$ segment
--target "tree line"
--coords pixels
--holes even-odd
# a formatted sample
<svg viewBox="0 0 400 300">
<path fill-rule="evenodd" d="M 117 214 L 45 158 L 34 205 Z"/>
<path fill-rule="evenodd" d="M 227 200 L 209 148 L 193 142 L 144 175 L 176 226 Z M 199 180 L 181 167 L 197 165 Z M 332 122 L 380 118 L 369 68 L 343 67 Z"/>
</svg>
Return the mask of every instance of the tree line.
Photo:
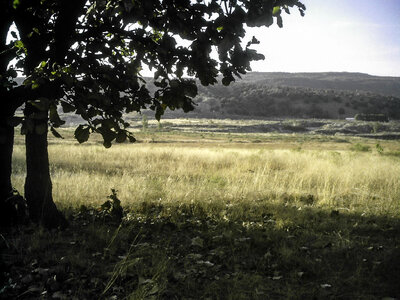
<svg viewBox="0 0 400 300">
<path fill-rule="evenodd" d="M 267 82 L 259 81 L 255 83 L 246 81 L 240 82 L 225 88 L 221 86 L 200 87 L 198 95 L 194 100 L 198 106 L 195 112 L 198 115 L 209 115 L 213 113 L 228 116 L 249 116 L 271 118 L 316 118 L 343 119 L 347 117 L 353 117 L 357 114 L 382 114 L 391 119 L 400 119 L 400 98 L 392 96 L 388 96 L 369 92 L 311 88 L 303 87 L 277 86 L 272 86 Z"/>
</svg>

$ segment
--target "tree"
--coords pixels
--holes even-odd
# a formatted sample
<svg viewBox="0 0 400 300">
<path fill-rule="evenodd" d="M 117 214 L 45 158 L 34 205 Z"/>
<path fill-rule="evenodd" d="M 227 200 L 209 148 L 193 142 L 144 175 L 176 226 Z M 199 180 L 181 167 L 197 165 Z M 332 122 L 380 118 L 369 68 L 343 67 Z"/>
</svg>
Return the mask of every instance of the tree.
<svg viewBox="0 0 400 300">
<path fill-rule="evenodd" d="M 305 8 L 301 2 L 294 0 L 211 0 L 207 1 L 173 0 L 111 0 L 67 1 L 45 0 L 11 0 L 3 4 L 7 17 L 2 23 L 2 47 L 19 59 L 17 64 L 26 77 L 23 87 L 14 87 L 12 79 L 16 71 L 6 67 L 0 70 L 7 87 L 2 90 L 6 111 L 5 118 L 12 119 L 16 108 L 25 103 L 22 131 L 26 136 L 27 173 L 25 192 L 31 218 L 49 227 L 61 225 L 65 222 L 53 203 L 47 149 L 47 133 L 49 128 L 54 135 L 59 136 L 56 130 L 63 123 L 57 109 L 60 105 L 64 112 L 75 112 L 87 122 L 76 129 L 75 136 L 80 143 L 86 141 L 91 133 L 96 132 L 102 135 L 105 147 L 110 147 L 113 142 L 135 141 L 127 129 L 129 125 L 123 119 L 123 113 L 152 108 L 158 121 L 166 109 L 182 109 L 186 112 L 194 108 L 192 100 L 197 94 L 196 82 L 192 78 L 198 78 L 202 85 L 216 84 L 218 75 L 222 73 L 222 83 L 227 86 L 237 77 L 251 70 L 249 62 L 265 58 L 250 47 L 259 41 L 254 37 L 244 44 L 245 26 L 270 26 L 275 22 L 282 27 L 282 10 L 289 13 L 289 7 L 297 7 L 303 16 Z M 143 65 L 147 65 L 154 73 L 154 83 L 157 88 L 154 94 L 150 93 L 140 72 Z M 15 32 L 13 45 L 6 45 L 5 36 L 12 21 L 14 22 L 20 37 Z M 4 172 L 4 190 L 0 199 L 1 203 L 5 202 L 6 190 L 10 188 L 9 172 Z M 10 59 L 1 57 L 3 65 L 7 65 Z M 188 47 L 179 42 L 179 38 L 188 41 Z M 4 149 L 10 149 L 11 141 L 6 141 Z M 4 165 L 11 166 L 5 159 Z M 213 49 L 218 57 L 213 57 Z M 14 72 L 10 77 L 7 72 Z"/>
<path fill-rule="evenodd" d="M 24 103 L 17 95 L 21 89 L 15 89 L 15 83 L 13 80 L 17 75 L 16 71 L 12 68 L 8 67 L 10 61 L 16 58 L 17 54 L 13 46 L 7 43 L 7 35 L 13 20 L 11 12 L 13 6 L 8 2 L 2 1 L 0 4 L 0 223 L 5 224 L 10 222 L 13 214 L 11 210 L 12 206 L 8 201 L 13 195 L 13 191 L 11 181 L 11 167 L 13 147 L 14 130 L 13 117 L 16 109 Z"/>
</svg>

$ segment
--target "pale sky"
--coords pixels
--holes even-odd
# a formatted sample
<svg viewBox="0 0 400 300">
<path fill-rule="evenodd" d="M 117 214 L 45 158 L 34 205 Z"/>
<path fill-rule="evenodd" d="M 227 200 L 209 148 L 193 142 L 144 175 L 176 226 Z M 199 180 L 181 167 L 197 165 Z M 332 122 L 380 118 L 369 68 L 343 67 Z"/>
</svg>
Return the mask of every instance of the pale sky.
<svg viewBox="0 0 400 300">
<path fill-rule="evenodd" d="M 280 28 L 275 24 L 268 28 L 248 28 L 245 42 L 254 35 L 261 41 L 260 45 L 251 46 L 266 56 L 265 60 L 252 63 L 253 72 L 359 72 L 382 76 L 400 76 L 400 0 L 302 0 L 307 8 L 305 17 L 301 17 L 297 9 L 292 9 L 290 15 L 283 13 L 284 28 Z M 146 70 L 142 73 L 148 77 L 152 73 Z"/>
<path fill-rule="evenodd" d="M 383 76 L 400 76 L 400 0 L 302 0 L 307 8 L 305 17 L 301 17 L 297 10 L 292 9 L 290 15 L 283 14 L 284 27 L 280 28 L 276 25 L 266 28 L 250 28 L 246 31 L 249 36 L 255 35 L 261 42 L 256 49 L 265 55 L 267 59 L 252 64 L 253 71 L 266 72 L 321 72 L 334 71 L 359 72 Z"/>
</svg>

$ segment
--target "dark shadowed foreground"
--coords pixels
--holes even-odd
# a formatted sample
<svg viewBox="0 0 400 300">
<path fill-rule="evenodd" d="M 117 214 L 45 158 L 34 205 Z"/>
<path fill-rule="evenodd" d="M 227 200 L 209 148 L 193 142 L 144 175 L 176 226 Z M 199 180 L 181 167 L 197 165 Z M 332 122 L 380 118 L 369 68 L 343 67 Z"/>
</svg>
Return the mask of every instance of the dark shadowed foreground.
<svg viewBox="0 0 400 300">
<path fill-rule="evenodd" d="M 158 202 L 144 202 L 137 211 L 126 212 L 119 226 L 119 203 L 112 198 L 98 209 L 83 207 L 79 210 L 68 212 L 71 227 L 64 231 L 45 231 L 35 227 L 25 227 L 2 233 L 1 240 L 2 281 L 0 295 L 4 299 L 38 299 L 243 299 L 392 299 L 400 296 L 400 223 L 398 219 L 371 215 L 349 214 L 341 211 L 317 209 L 309 205 L 297 206 L 288 203 L 279 205 L 259 203 L 238 209 L 232 204 L 210 206 L 179 204 L 162 205 Z"/>
</svg>

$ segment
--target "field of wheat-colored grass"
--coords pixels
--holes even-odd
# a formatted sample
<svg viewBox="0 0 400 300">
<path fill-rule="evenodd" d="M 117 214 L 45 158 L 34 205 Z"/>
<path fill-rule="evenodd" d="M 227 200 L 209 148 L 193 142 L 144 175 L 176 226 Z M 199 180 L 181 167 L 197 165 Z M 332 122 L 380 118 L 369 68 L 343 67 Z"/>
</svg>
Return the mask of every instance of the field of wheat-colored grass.
<svg viewBox="0 0 400 300">
<path fill-rule="evenodd" d="M 357 136 L 252 132 L 218 132 L 196 126 L 196 130 L 136 129 L 137 144 L 115 144 L 106 150 L 98 136 L 91 136 L 87 143 L 79 145 L 73 138 L 73 129 L 61 129 L 64 140 L 49 137 L 49 150 L 54 200 L 69 222 L 69 229 L 47 231 L 32 224 L 1 239 L 13 247 L 3 247 L 6 254 L 2 256 L 9 265 L 19 264 L 9 272 L 7 299 L 45 295 L 48 290 L 71 299 L 114 298 L 119 299 L 395 299 L 399 296 L 400 236 L 400 142 L 395 140 L 390 141 L 362 138 Z M 13 159 L 13 185 L 22 192 L 25 176 L 25 153 L 23 137 L 16 136 Z M 124 209 L 123 217 L 113 212 L 120 211 L 119 198 Z M 32 286 L 41 287 L 35 295 Z"/>
<path fill-rule="evenodd" d="M 76 207 L 82 205 L 98 205 L 103 203 L 112 188 L 118 189 L 118 195 L 124 206 L 134 208 L 141 203 L 154 201 L 165 204 L 188 203 L 199 203 L 216 207 L 228 204 L 232 205 L 279 202 L 291 205 L 308 205 L 376 214 L 393 214 L 400 211 L 400 160 L 396 157 L 381 155 L 375 151 L 361 152 L 346 150 L 338 150 L 335 144 L 329 147 L 307 149 L 307 144 L 303 144 L 303 149 L 295 149 L 284 140 L 277 142 L 280 146 L 277 150 L 268 143 L 258 143 L 246 148 L 240 143 L 230 143 L 226 138 L 209 144 L 183 143 L 145 143 L 114 145 L 109 150 L 96 143 L 79 145 L 72 140 L 50 143 L 49 149 L 54 198 L 60 207 Z M 14 152 L 14 170 L 13 182 L 16 188 L 22 191 L 25 174 L 23 145 L 17 143 Z"/>
</svg>

